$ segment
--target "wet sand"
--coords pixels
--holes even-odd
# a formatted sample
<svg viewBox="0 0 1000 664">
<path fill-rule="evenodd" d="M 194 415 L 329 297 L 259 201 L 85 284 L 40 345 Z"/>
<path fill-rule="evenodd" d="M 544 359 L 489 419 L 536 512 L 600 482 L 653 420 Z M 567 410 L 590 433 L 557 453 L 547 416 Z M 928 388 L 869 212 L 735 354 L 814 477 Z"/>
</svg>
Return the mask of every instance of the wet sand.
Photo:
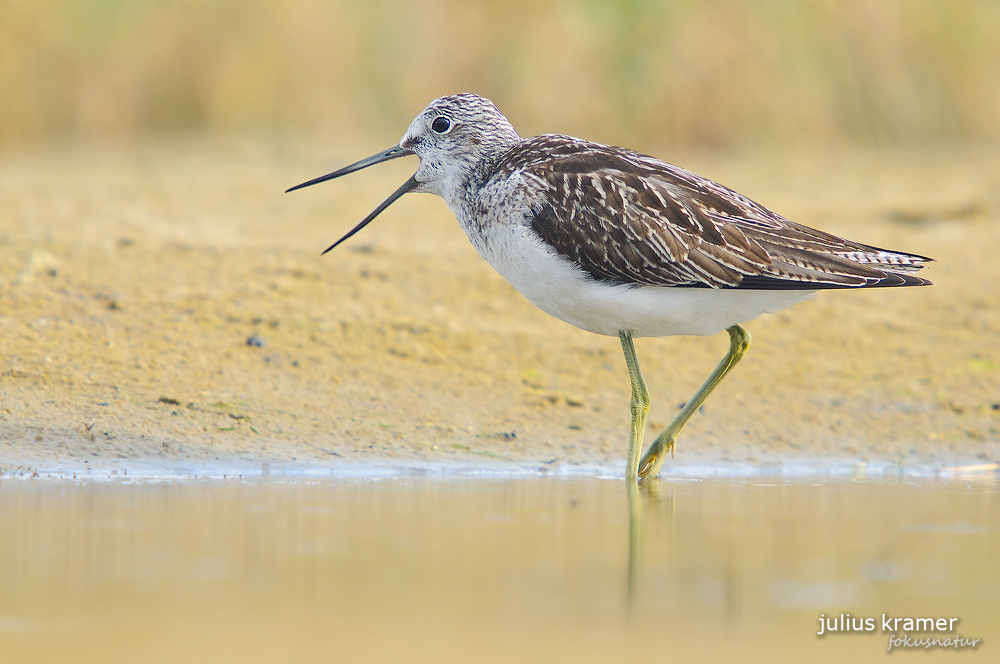
<svg viewBox="0 0 1000 664">
<path fill-rule="evenodd" d="M 408 195 L 357 237 L 323 258 L 319 254 L 413 172 L 407 160 L 285 196 L 283 189 L 385 146 L 361 145 L 339 153 L 327 143 L 257 142 L 187 137 L 117 147 L 76 145 L 0 153 L 0 470 L 57 474 L 147 468 L 342 468 L 379 463 L 559 471 L 620 469 L 627 445 L 629 386 L 618 340 L 583 333 L 535 309 L 479 259 L 440 198 Z M 862 464 L 925 472 L 958 466 L 994 467 L 1000 455 L 1000 329 L 995 255 L 1000 243 L 1000 151 L 980 149 L 846 153 L 809 156 L 710 155 L 674 156 L 647 149 L 730 186 L 794 220 L 867 243 L 935 257 L 926 273 L 935 287 L 822 293 L 803 304 L 748 324 L 755 341 L 745 360 L 689 424 L 665 473 L 804 465 L 816 470 Z M 725 334 L 709 338 L 641 339 L 636 344 L 653 399 L 647 436 L 654 436 L 726 351 Z"/>
</svg>

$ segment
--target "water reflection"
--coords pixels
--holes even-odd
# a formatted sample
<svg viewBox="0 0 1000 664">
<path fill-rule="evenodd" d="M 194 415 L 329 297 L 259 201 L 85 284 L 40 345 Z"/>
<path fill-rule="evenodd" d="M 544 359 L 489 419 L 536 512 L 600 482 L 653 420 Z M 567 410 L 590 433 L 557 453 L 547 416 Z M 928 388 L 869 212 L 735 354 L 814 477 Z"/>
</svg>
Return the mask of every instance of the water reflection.
<svg viewBox="0 0 1000 664">
<path fill-rule="evenodd" d="M 841 661 L 860 652 L 881 656 L 885 634 L 815 636 L 820 614 L 958 616 L 961 633 L 995 643 L 1000 603 L 1000 524 L 996 486 L 955 484 L 804 483 L 659 481 L 628 485 L 608 480 L 413 478 L 377 481 L 282 481 L 273 479 L 256 483 L 215 482 L 147 484 L 4 481 L 0 484 L 0 642 L 12 661 L 138 661 L 127 656 L 130 648 L 163 662 L 183 658 L 252 661 L 374 661 L 388 659 L 446 661 L 609 661 L 628 654 L 705 661 L 750 656 L 769 645 L 814 661 Z"/>
<path fill-rule="evenodd" d="M 642 506 L 639 493 L 640 489 L 638 480 L 633 479 L 625 479 L 629 517 L 628 565 L 627 588 L 627 605 L 630 611 L 634 609 L 638 594 L 640 579 L 642 548 Z M 643 481 L 643 489 L 649 487 L 658 480 Z"/>
</svg>

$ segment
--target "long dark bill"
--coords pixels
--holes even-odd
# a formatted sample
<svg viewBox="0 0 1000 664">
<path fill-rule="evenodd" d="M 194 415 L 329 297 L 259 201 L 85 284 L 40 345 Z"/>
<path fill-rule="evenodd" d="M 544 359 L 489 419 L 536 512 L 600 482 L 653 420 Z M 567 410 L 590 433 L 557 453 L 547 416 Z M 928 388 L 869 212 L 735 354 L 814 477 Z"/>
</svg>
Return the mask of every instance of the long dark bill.
<svg viewBox="0 0 1000 664">
<path fill-rule="evenodd" d="M 392 194 L 350 231 L 321 253 L 321 256 L 330 251 L 362 229 L 384 210 L 404 194 L 416 187 L 418 183 L 414 176 L 411 176 L 405 183 Z"/>
<path fill-rule="evenodd" d="M 285 193 L 330 180 L 343 176 L 382 162 L 414 154 L 413 152 L 398 146 L 394 146 L 388 149 L 336 171 L 290 188 Z M 325 250 L 323 254 L 327 253 L 362 229 L 390 205 L 404 194 L 412 190 L 419 184 L 412 175 L 408 180 L 349 232 Z"/>
</svg>

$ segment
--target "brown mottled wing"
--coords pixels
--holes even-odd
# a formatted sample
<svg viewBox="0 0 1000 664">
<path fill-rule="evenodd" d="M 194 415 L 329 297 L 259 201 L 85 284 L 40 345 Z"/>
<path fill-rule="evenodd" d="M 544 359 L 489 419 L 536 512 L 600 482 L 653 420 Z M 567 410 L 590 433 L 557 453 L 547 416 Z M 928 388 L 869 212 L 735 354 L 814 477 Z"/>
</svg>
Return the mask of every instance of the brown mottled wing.
<svg viewBox="0 0 1000 664">
<path fill-rule="evenodd" d="M 809 289 L 915 285 L 931 283 L 912 274 L 931 259 L 855 243 L 784 219 L 736 192 L 694 174 L 644 155 L 562 136 L 548 135 L 530 139 L 517 148 L 518 154 L 508 156 L 506 167 L 518 171 L 546 203 L 532 210 L 531 226 L 541 239 L 596 279 L 645 285 L 767 289 Z"/>
</svg>

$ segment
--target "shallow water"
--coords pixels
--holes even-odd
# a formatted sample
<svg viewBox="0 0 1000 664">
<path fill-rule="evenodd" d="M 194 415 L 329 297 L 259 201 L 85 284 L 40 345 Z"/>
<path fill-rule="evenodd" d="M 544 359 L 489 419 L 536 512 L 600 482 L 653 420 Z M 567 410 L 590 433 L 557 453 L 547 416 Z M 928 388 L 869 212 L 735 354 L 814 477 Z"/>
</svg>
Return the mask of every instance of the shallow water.
<svg viewBox="0 0 1000 664">
<path fill-rule="evenodd" d="M 590 661 L 609 661 L 639 655 L 678 661 L 739 658 L 743 661 L 857 661 L 884 657 L 890 635 L 881 629 L 881 616 L 959 618 L 952 633 L 983 640 L 962 654 L 981 658 L 996 647 L 1000 614 L 1000 513 L 996 483 L 747 480 L 657 481 L 630 493 L 625 482 L 599 479 L 383 477 L 379 479 L 129 482 L 3 480 L 0 486 L 0 644 L 5 661 Z M 818 635 L 820 614 L 875 618 L 873 632 Z M 954 656 L 948 649 L 937 649 L 932 657 Z"/>
</svg>

